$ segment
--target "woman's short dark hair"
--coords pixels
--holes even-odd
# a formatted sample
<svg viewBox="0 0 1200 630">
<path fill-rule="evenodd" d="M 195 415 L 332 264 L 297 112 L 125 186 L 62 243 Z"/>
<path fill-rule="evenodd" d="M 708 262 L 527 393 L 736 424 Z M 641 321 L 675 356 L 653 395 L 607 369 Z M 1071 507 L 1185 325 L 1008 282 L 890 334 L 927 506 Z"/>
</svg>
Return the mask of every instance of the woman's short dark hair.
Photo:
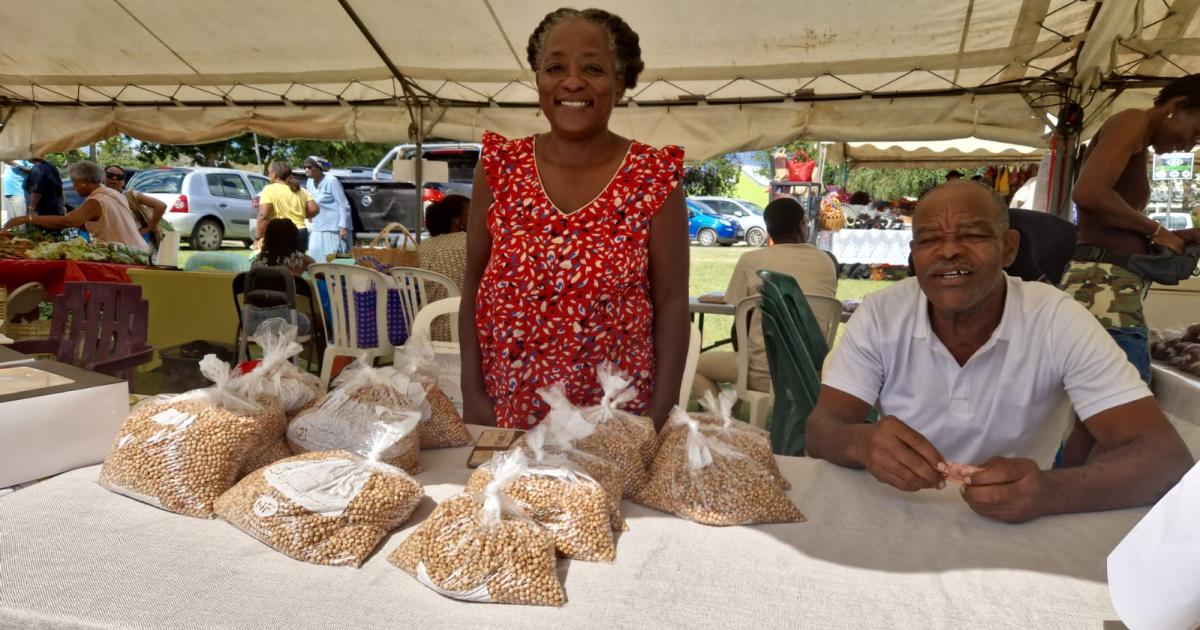
<svg viewBox="0 0 1200 630">
<path fill-rule="evenodd" d="M 462 216 L 463 212 L 469 205 L 470 199 L 462 195 L 448 195 L 442 200 L 431 204 L 426 210 L 425 225 L 431 236 L 435 237 L 449 233 L 454 219 Z"/>
<path fill-rule="evenodd" d="M 1184 97 L 1179 106 L 1186 108 L 1200 109 L 1200 74 L 1191 74 L 1175 80 L 1163 87 L 1154 100 L 1154 105 L 1158 106 L 1166 104 L 1176 97 Z"/>
<path fill-rule="evenodd" d="M 289 219 L 278 218 L 269 221 L 264 231 L 262 249 L 258 257 L 269 265 L 275 265 L 282 264 L 284 260 L 299 250 L 299 231 L 295 224 Z"/>
<path fill-rule="evenodd" d="M 850 196 L 848 203 L 852 205 L 866 205 L 871 202 L 871 198 L 870 194 L 864 191 L 857 191 Z"/>
<path fill-rule="evenodd" d="M 546 15 L 530 36 L 527 47 L 527 59 L 532 69 L 537 73 L 539 66 L 540 56 L 548 35 L 554 26 L 572 19 L 584 19 L 601 27 L 609 34 L 610 46 L 616 62 L 616 73 L 622 78 L 625 89 L 631 89 L 636 86 L 638 78 L 645 66 L 641 58 L 640 39 L 638 35 L 621 17 L 600 9 L 591 8 L 580 11 L 572 8 L 560 8 Z"/>
</svg>

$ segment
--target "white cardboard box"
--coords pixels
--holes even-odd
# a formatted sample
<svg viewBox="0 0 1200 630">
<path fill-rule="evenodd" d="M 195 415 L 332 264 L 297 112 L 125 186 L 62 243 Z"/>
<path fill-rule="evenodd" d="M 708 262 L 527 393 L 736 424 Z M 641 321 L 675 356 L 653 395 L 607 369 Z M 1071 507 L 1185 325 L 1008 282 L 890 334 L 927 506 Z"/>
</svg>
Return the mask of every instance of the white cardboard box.
<svg viewBox="0 0 1200 630">
<path fill-rule="evenodd" d="M 72 380 L 70 384 L 0 396 L 0 488 L 43 478 L 77 468 L 102 462 L 129 411 L 128 383 L 123 380 L 48 360 L 40 360 L 19 366 L 46 371 Z"/>
</svg>

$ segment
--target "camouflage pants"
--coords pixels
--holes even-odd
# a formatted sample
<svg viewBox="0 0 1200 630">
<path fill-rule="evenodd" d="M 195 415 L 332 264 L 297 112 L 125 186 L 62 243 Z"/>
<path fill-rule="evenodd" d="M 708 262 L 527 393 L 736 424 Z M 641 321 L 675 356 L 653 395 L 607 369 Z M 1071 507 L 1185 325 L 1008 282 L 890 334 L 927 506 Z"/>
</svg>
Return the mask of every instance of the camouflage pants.
<svg viewBox="0 0 1200 630">
<path fill-rule="evenodd" d="M 1143 300 L 1149 287 L 1149 281 L 1119 266 L 1113 264 L 1075 261 L 1071 263 L 1064 277 L 1062 289 L 1087 308 L 1105 328 L 1135 368 L 1143 381 L 1150 383 L 1150 363 L 1148 333 L 1143 310 Z"/>
<path fill-rule="evenodd" d="M 1084 262 L 1074 261 L 1069 266 L 1064 277 L 1062 289 L 1087 308 L 1105 328 L 1146 328 L 1142 302 L 1149 285 L 1149 281 L 1119 266 L 1108 263 Z"/>
</svg>

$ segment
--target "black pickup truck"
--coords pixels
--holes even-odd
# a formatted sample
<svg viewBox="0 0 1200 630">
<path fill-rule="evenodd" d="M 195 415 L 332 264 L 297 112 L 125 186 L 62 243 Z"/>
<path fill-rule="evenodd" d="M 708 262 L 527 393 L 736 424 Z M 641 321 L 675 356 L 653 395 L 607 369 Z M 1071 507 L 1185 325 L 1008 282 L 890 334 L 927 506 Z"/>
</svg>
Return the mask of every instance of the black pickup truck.
<svg viewBox="0 0 1200 630">
<path fill-rule="evenodd" d="M 375 167 L 352 167 L 345 169 L 332 169 L 328 172 L 341 182 L 351 206 L 355 240 L 370 239 L 389 223 L 399 222 L 415 234 L 423 228 L 423 209 L 429 204 L 442 199 L 449 194 L 471 195 L 473 173 L 480 154 L 481 145 L 471 143 L 430 143 L 423 145 L 424 160 L 447 162 L 449 174 L 448 181 L 428 181 L 424 183 L 420 203 L 417 199 L 414 182 L 410 181 L 399 181 L 392 178 L 391 165 L 395 159 L 411 159 L 415 158 L 416 146 L 411 144 L 395 146 Z M 307 178 L 302 171 L 295 171 L 295 175 L 303 185 Z"/>
</svg>

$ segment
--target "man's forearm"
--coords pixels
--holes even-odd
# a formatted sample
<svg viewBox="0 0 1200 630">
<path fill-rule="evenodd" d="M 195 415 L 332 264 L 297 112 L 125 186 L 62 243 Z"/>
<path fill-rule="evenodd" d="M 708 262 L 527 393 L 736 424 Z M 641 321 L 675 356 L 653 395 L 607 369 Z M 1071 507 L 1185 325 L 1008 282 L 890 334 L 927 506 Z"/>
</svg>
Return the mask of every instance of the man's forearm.
<svg viewBox="0 0 1200 630">
<path fill-rule="evenodd" d="M 1175 436 L 1163 436 L 1151 435 L 1097 454 L 1083 466 L 1042 472 L 1045 488 L 1044 503 L 1046 514 L 1059 514 L 1089 512 L 1144 506 L 1155 502 L 1171 489 L 1194 463 L 1184 444 Z"/>
<path fill-rule="evenodd" d="M 846 423 L 832 416 L 813 414 L 808 420 L 806 427 L 806 451 L 809 456 L 826 460 L 844 467 L 863 468 L 860 445 L 866 432 L 870 430 L 870 425 L 863 423 Z"/>
<path fill-rule="evenodd" d="M 27 200 L 27 206 L 30 208 L 35 208 L 37 207 L 41 197 L 41 193 L 31 191 L 29 196 Z"/>
</svg>

